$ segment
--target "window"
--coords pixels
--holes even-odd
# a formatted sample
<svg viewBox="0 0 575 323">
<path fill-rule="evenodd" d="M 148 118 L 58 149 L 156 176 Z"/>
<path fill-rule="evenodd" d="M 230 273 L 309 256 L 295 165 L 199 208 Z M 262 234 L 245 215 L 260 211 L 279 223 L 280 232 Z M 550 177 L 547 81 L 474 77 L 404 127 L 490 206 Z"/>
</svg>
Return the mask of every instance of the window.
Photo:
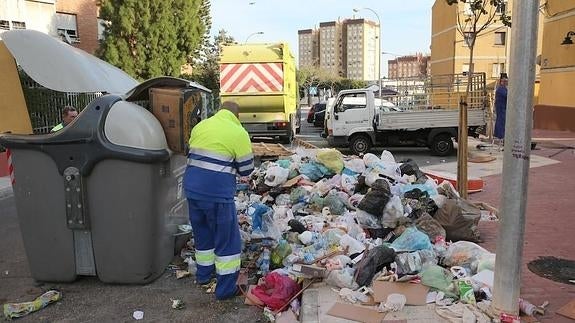
<svg viewBox="0 0 575 323">
<path fill-rule="evenodd" d="M 506 5 L 507 5 L 505 1 L 501 1 L 497 6 L 496 11 L 496 13 L 501 15 L 502 14 L 506 13 Z"/>
<path fill-rule="evenodd" d="M 10 25 L 8 20 L 0 20 L 0 30 L 10 30 Z"/>
<path fill-rule="evenodd" d="M 12 21 L 12 28 L 16 30 L 17 29 L 26 29 L 26 23 L 24 22 L 16 21 Z"/>
<path fill-rule="evenodd" d="M 366 107 L 366 102 L 367 102 L 366 98 L 365 93 L 354 93 L 356 94 L 345 95 L 340 98 L 337 103 L 333 111 L 342 112 L 352 109 L 361 109 Z"/>
<path fill-rule="evenodd" d="M 469 48 L 473 43 L 474 37 L 474 33 L 472 32 L 465 32 L 464 35 L 464 39 L 465 43 Z"/>
<path fill-rule="evenodd" d="M 468 68 L 470 67 L 469 63 L 464 63 L 462 66 L 462 71 L 463 75 L 467 75 L 467 73 L 468 73 L 470 69 Z"/>
<path fill-rule="evenodd" d="M 98 26 L 98 40 L 103 40 L 104 38 L 104 32 L 106 24 L 106 23 L 107 22 L 102 19 L 98 18 L 97 20 Z"/>
<path fill-rule="evenodd" d="M 497 78 L 499 78 L 501 74 L 501 73 L 505 73 L 505 63 L 494 63 L 492 66 L 492 77 Z"/>
<path fill-rule="evenodd" d="M 77 18 L 75 14 L 57 13 L 56 16 L 56 25 L 59 35 L 64 36 L 66 35 L 74 41 L 78 40 L 77 24 L 76 19 Z"/>
<path fill-rule="evenodd" d="M 495 45 L 505 45 L 506 39 L 506 32 L 495 32 Z"/>
</svg>

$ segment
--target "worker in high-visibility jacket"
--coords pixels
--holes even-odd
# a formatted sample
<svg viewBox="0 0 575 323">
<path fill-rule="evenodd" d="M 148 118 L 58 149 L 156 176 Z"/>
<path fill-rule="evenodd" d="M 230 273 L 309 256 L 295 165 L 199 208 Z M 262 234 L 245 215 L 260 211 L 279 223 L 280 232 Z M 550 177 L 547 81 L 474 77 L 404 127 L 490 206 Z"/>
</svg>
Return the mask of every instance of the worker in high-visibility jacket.
<svg viewBox="0 0 575 323">
<path fill-rule="evenodd" d="M 217 299 L 225 299 L 235 296 L 238 290 L 237 283 L 240 267 L 241 240 L 234 199 L 236 191 L 236 176 L 248 176 L 254 168 L 250 138 L 238 119 L 239 106 L 232 102 L 224 102 L 221 109 L 213 116 L 200 122 L 192 129 L 189 144 L 188 164 L 184 179 L 184 186 L 189 206 L 189 215 L 194 235 L 197 269 L 196 277 L 199 284 L 209 283 L 215 270 L 217 281 L 215 293 Z"/>
</svg>

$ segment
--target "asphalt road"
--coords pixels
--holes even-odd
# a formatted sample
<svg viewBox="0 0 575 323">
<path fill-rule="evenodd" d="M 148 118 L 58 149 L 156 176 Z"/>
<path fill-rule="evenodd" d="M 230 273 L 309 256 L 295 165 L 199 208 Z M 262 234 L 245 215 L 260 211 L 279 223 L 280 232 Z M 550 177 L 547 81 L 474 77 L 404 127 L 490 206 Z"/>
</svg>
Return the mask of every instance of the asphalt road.
<svg viewBox="0 0 575 323">
<path fill-rule="evenodd" d="M 49 289 L 56 289 L 62 292 L 63 296 L 61 300 L 39 311 L 17 320 L 20 322 L 131 322 L 133 312 L 139 310 L 144 312 L 144 322 L 253 322 L 264 321 L 258 308 L 243 305 L 243 299 L 238 297 L 228 301 L 217 302 L 212 294 L 207 294 L 199 287 L 195 286 L 193 279 L 189 277 L 177 280 L 169 269 L 154 282 L 147 285 L 114 285 L 101 283 L 96 277 L 83 277 L 72 283 L 38 283 L 31 278 L 17 217 L 13 194 L 0 198 L 0 304 L 31 301 Z M 186 304 L 183 310 L 172 310 L 170 299 L 181 299 Z"/>
<path fill-rule="evenodd" d="M 444 157 L 432 156 L 430 150 L 426 148 L 416 147 L 374 147 L 371 152 L 379 156 L 385 148 L 392 153 L 397 161 L 399 161 L 411 158 L 421 167 L 443 163 L 457 160 L 456 153 Z M 302 109 L 302 124 L 301 133 L 297 137 L 314 145 L 320 148 L 329 148 L 327 140 L 321 137 L 322 127 L 314 127 L 313 124 L 307 123 L 307 115 L 310 108 L 306 107 Z M 345 154 L 351 154 L 350 149 L 339 148 L 340 151 Z"/>
</svg>

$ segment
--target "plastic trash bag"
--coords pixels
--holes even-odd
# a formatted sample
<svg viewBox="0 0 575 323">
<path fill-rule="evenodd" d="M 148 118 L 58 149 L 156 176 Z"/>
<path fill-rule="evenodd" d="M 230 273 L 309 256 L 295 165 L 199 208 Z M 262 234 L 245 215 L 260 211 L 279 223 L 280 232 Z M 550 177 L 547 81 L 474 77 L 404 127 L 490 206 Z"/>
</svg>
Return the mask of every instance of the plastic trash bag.
<svg viewBox="0 0 575 323">
<path fill-rule="evenodd" d="M 279 194 L 275 199 L 275 204 L 278 206 L 286 206 L 290 204 L 291 202 L 291 198 L 289 194 Z"/>
<path fill-rule="evenodd" d="M 380 160 L 386 163 L 396 163 L 395 159 L 392 153 L 386 150 L 384 150 L 381 155 L 380 158 Z"/>
<path fill-rule="evenodd" d="M 428 236 L 424 233 L 418 230 L 414 227 L 408 227 L 399 237 L 394 240 L 390 246 L 392 248 L 396 251 L 412 251 L 428 249 L 432 249 L 433 247 L 430 241 Z"/>
<path fill-rule="evenodd" d="M 337 193 L 332 191 L 324 198 L 323 205 L 325 207 L 329 207 L 330 213 L 336 215 L 340 215 L 344 213 L 346 209 L 345 204 Z"/>
<path fill-rule="evenodd" d="M 426 265 L 431 264 L 437 264 L 437 258 L 436 253 L 432 250 L 419 250 L 413 252 L 396 254 L 395 262 L 397 266 L 397 274 L 401 275 L 410 274 L 415 274 L 420 272 Z"/>
<path fill-rule="evenodd" d="M 271 187 L 275 187 L 283 184 L 287 181 L 289 174 L 290 170 L 277 165 L 269 168 L 266 172 L 265 180 L 265 184 Z"/>
<path fill-rule="evenodd" d="M 341 237 L 346 234 L 342 229 L 336 228 L 325 230 L 322 234 L 327 242 L 329 246 L 339 246 Z"/>
<path fill-rule="evenodd" d="M 388 202 L 390 198 L 390 192 L 389 183 L 385 180 L 381 179 L 376 181 L 373 185 L 371 190 L 367 193 L 358 206 L 358 208 L 367 212 L 377 217 L 381 217 L 384 209 Z"/>
<path fill-rule="evenodd" d="M 354 194 L 355 188 L 355 187 L 358 182 L 357 178 L 355 176 L 351 176 L 346 174 L 342 174 L 341 177 L 341 188 L 346 192 L 351 195 Z"/>
<path fill-rule="evenodd" d="M 358 174 L 359 174 L 363 173 L 366 169 L 364 161 L 362 159 L 354 158 L 353 159 L 345 161 L 344 162 L 345 168 L 346 168 Z"/>
<path fill-rule="evenodd" d="M 341 172 L 344 167 L 343 156 L 338 150 L 334 149 L 323 149 L 316 153 L 316 159 L 334 173 L 337 174 L 341 173 Z"/>
<path fill-rule="evenodd" d="M 454 283 L 454 277 L 450 271 L 437 265 L 430 265 L 425 266 L 419 275 L 421 279 L 421 283 L 426 286 L 431 287 L 438 290 L 443 292 L 448 297 L 457 299 L 459 294 L 457 288 Z"/>
<path fill-rule="evenodd" d="M 383 214 L 381 220 L 381 224 L 385 227 L 391 228 L 395 228 L 398 219 L 404 216 L 404 210 L 403 205 L 399 196 L 393 196 L 387 203 L 383 211 Z"/>
<path fill-rule="evenodd" d="M 382 228 L 382 226 L 379 220 L 373 215 L 369 213 L 359 209 L 355 212 L 355 216 L 359 224 L 362 228 L 369 229 L 378 229 Z"/>
<path fill-rule="evenodd" d="M 296 204 L 299 203 L 304 202 L 308 194 L 308 192 L 305 188 L 301 187 L 297 187 L 293 189 L 292 189 L 290 193 L 290 200 L 292 204 Z"/>
<path fill-rule="evenodd" d="M 480 233 L 478 228 L 478 224 L 481 217 L 481 210 L 470 203 L 462 199 L 455 200 L 450 199 L 444 202 L 443 207 L 435 212 L 434 219 L 438 221 L 445 230 L 447 240 L 456 241 L 463 240 L 476 242 L 480 240 Z"/>
<path fill-rule="evenodd" d="M 396 254 L 394 250 L 385 246 L 377 246 L 367 252 L 356 266 L 355 280 L 359 286 L 367 286 L 371 285 L 373 278 L 377 272 L 381 271 L 386 266 L 390 265 L 395 259 Z"/>
<path fill-rule="evenodd" d="M 432 241 L 436 241 L 440 237 L 445 238 L 446 232 L 439 222 L 429 215 L 430 214 L 425 213 L 416 220 L 415 224 L 418 229 L 428 235 L 429 239 Z"/>
<path fill-rule="evenodd" d="M 340 288 L 348 288 L 354 290 L 360 287 L 358 285 L 354 280 L 353 269 L 349 268 L 338 270 L 332 270 L 328 275 L 325 281 L 328 285 L 333 286 Z"/>
<path fill-rule="evenodd" d="M 359 253 L 363 252 L 366 248 L 365 245 L 356 239 L 352 237 L 348 234 L 346 234 L 340 237 L 340 244 L 343 249 L 348 248 L 348 254 L 352 254 Z"/>
<path fill-rule="evenodd" d="M 364 195 L 360 194 L 355 194 L 351 196 L 350 197 L 348 200 L 348 205 L 353 206 L 351 207 L 357 208 L 361 201 L 364 197 Z"/>
<path fill-rule="evenodd" d="M 263 277 L 262 283 L 253 288 L 252 294 L 262 301 L 267 306 L 272 310 L 277 310 L 281 308 L 295 295 L 301 290 L 300 286 L 293 280 L 290 277 L 281 275 L 276 272 L 271 272 Z"/>
<path fill-rule="evenodd" d="M 468 241 L 459 241 L 452 244 L 448 247 L 443 260 L 443 265 L 450 267 L 455 266 L 461 266 L 470 269 L 470 274 L 473 275 L 477 273 L 480 262 L 482 259 L 484 262 L 484 267 L 486 267 L 485 262 L 494 258 L 490 252 L 475 243 Z M 481 268 L 485 270 L 490 268 Z"/>
<path fill-rule="evenodd" d="M 278 242 L 278 245 L 273 250 L 271 254 L 271 264 L 274 268 L 278 268 L 282 267 L 283 263 L 283 261 L 287 256 L 291 254 L 292 250 L 291 246 L 290 245 L 286 240 L 282 239 Z"/>
<path fill-rule="evenodd" d="M 433 183 L 432 181 L 428 181 L 423 184 L 407 184 L 401 187 L 402 194 L 404 194 L 411 191 L 415 189 L 419 189 L 421 192 L 425 192 L 430 197 L 434 196 L 438 194 L 436 187 Z"/>
<path fill-rule="evenodd" d="M 313 161 L 311 162 L 305 163 L 300 166 L 299 169 L 300 174 L 304 175 L 310 179 L 310 180 L 315 182 L 324 177 L 327 175 L 333 174 L 330 170 L 323 165 Z"/>
</svg>

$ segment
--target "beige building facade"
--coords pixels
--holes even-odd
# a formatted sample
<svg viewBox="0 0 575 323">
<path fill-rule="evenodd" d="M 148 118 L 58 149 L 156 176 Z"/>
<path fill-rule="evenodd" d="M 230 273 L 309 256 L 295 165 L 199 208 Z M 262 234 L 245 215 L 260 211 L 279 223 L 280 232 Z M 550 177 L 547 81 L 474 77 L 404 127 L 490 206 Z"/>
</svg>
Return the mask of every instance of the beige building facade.
<svg viewBox="0 0 575 323">
<path fill-rule="evenodd" d="M 548 0 L 540 7 L 543 15 L 542 42 L 542 52 L 539 58 L 540 68 L 539 76 L 540 81 L 537 102 L 534 111 L 534 127 L 539 129 L 575 131 L 575 75 L 575 1 L 555 0 Z"/>
<path fill-rule="evenodd" d="M 457 28 L 458 14 L 462 19 L 470 13 L 465 3 L 460 2 L 456 5 L 449 6 L 445 0 L 436 0 L 432 8 L 431 58 L 430 63 L 431 75 L 456 74 L 463 74 L 469 71 L 470 67 L 469 63 L 470 53 L 467 36 L 462 35 Z M 508 61 L 510 29 L 501 23 L 499 18 L 503 12 L 510 15 L 511 5 L 511 0 L 509 0 L 506 5 L 498 8 L 493 7 L 489 9 L 495 11 L 497 21 L 493 23 L 476 38 L 474 49 L 474 72 L 482 72 L 486 74 L 487 83 L 493 87 L 497 79 L 508 70 Z"/>
</svg>

